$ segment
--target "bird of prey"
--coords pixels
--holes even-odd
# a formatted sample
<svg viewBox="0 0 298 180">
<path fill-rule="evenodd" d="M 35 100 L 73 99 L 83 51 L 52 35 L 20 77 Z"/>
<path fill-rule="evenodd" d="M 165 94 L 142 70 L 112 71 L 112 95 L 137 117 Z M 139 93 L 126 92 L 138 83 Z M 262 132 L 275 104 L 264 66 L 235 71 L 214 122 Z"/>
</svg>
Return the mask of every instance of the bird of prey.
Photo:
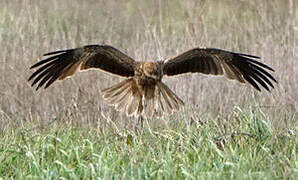
<svg viewBox="0 0 298 180">
<path fill-rule="evenodd" d="M 216 75 L 223 75 L 229 79 L 236 80 L 241 83 L 250 83 L 256 90 L 261 91 L 260 85 L 267 90 L 274 87 L 272 82 L 278 82 L 268 71 L 274 71 L 272 68 L 258 61 L 259 57 L 251 55 L 238 53 L 212 48 L 197 48 L 191 49 L 168 59 L 161 61 L 148 62 L 144 61 L 137 61 L 115 48 L 108 45 L 88 45 L 82 47 L 73 49 L 61 50 L 44 54 L 49 57 L 34 64 L 30 69 L 40 67 L 29 77 L 28 81 L 33 80 L 32 86 L 38 83 L 36 90 L 44 85 L 44 89 L 48 87 L 57 80 L 62 80 L 73 75 L 78 71 L 87 70 L 91 68 L 95 68 L 119 76 L 126 77 L 126 79 L 118 84 L 101 91 L 104 99 L 111 105 L 115 106 L 116 110 L 125 111 L 127 116 L 143 117 L 147 118 L 155 116 L 161 116 L 164 114 L 169 114 L 180 109 L 184 104 L 182 100 L 162 82 L 163 75 L 172 76 L 188 73 L 198 73 Z"/>
</svg>

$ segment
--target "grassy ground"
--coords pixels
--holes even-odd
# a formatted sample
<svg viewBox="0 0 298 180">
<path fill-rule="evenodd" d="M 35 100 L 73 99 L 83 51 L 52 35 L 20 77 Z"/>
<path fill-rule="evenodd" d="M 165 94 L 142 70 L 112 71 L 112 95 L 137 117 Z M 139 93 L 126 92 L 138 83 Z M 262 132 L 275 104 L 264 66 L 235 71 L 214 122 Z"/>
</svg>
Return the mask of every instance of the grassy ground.
<svg viewBox="0 0 298 180">
<path fill-rule="evenodd" d="M 116 178 L 133 179 L 144 179 L 148 178 L 157 179 L 245 179 L 294 179 L 298 177 L 297 132 L 293 129 L 276 132 L 269 119 L 260 112 L 244 111 L 236 107 L 231 117 L 222 117 L 201 119 L 197 118 L 190 119 L 181 114 L 180 120 L 164 122 L 162 126 L 152 123 L 141 130 L 124 129 L 120 130 L 112 124 L 104 128 L 100 127 L 96 128 L 88 126 L 81 128 L 57 122 L 53 122 L 50 127 L 45 130 L 32 130 L 32 124 L 24 124 L 22 128 L 8 129 L 1 134 L 0 155 L 1 162 L 0 167 L 0 173 L 3 177 L 34 178 L 50 179 L 60 177 L 68 179 L 93 178 L 98 177 L 106 179 Z"/>
<path fill-rule="evenodd" d="M 37 0 L 0 0 L 0 163 L 0 177 L 65 178 L 77 177 L 124 178 L 172 178 L 247 179 L 296 178 L 298 170 L 297 150 L 298 112 L 298 63 L 297 59 L 298 41 L 298 3 L 293 0 L 255 0 L 247 1 L 229 0 L 189 1 L 167 0 L 145 1 L 128 0 L 124 1 L 112 0 L 66 0 L 62 1 L 56 0 L 43 1 Z M 31 73 L 28 67 L 39 60 L 44 53 L 60 49 L 65 49 L 95 43 L 103 43 L 113 45 L 138 60 L 158 60 L 167 58 L 194 47 L 213 47 L 261 56 L 261 61 L 276 69 L 274 75 L 279 82 L 271 92 L 256 92 L 252 87 L 217 77 L 197 75 L 180 76 L 163 80 L 186 104 L 185 110 L 164 118 L 150 120 L 143 129 L 135 130 L 136 119 L 128 118 L 108 107 L 100 96 L 98 91 L 117 83 L 120 79 L 101 72 L 91 71 L 85 72 L 59 83 L 55 83 L 48 89 L 37 92 L 26 82 Z"/>
</svg>

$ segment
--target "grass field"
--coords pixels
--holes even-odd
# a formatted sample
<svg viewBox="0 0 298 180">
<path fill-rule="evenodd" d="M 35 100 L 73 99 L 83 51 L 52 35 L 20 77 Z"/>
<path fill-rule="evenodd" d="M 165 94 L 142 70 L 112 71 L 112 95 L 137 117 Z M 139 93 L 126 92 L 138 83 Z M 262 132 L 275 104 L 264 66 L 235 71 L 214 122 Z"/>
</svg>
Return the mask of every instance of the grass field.
<svg viewBox="0 0 298 180">
<path fill-rule="evenodd" d="M 30 179 L 79 179 L 83 178 L 120 179 L 251 179 L 297 179 L 298 175 L 298 74 L 298 63 L 297 59 L 298 45 L 298 4 L 293 0 L 257 0 L 247 1 L 229 0 L 189 1 L 167 0 L 145 1 L 127 0 L 123 1 L 87 0 L 51 0 L 47 1 L 33 0 L 1 0 L 0 5 L 0 173 L 1 178 Z M 45 52 L 76 47 L 95 43 L 113 45 L 138 60 L 158 60 L 167 58 L 193 47 L 212 47 L 261 56 L 261 61 L 276 69 L 274 75 L 279 82 L 271 92 L 258 92 L 248 85 L 243 85 L 218 77 L 195 75 L 181 76 L 164 80 L 169 86 L 187 104 L 184 110 L 161 119 L 151 119 L 146 122 L 144 128 L 135 128 L 137 120 L 125 116 L 105 104 L 98 91 L 120 81 L 121 79 L 96 71 L 85 72 L 65 81 L 55 83 L 49 89 L 36 92 L 26 80 L 32 72 L 29 67 L 40 59 Z"/>
</svg>

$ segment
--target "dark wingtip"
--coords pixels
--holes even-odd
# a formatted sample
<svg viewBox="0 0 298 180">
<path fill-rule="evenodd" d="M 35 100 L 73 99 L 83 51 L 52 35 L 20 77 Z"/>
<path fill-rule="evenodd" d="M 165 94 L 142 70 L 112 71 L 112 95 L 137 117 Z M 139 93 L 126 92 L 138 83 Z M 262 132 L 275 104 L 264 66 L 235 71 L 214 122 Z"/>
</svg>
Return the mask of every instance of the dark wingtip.
<svg viewBox="0 0 298 180">
<path fill-rule="evenodd" d="M 32 69 L 38 66 L 37 62 L 36 64 L 32 65 L 29 69 Z"/>
<path fill-rule="evenodd" d="M 73 50 L 74 49 L 71 49 L 67 50 L 62 50 L 50 52 L 43 54 L 43 56 L 47 56 L 56 54 L 68 52 Z"/>
<path fill-rule="evenodd" d="M 272 80 L 276 83 L 278 84 L 278 82 L 273 76 Z"/>
<path fill-rule="evenodd" d="M 260 92 L 261 92 L 261 88 L 258 86 L 254 87 Z"/>
<path fill-rule="evenodd" d="M 90 47 L 94 47 L 105 46 L 109 46 L 107 45 L 106 45 L 100 44 L 102 45 L 96 44 L 89 44 L 91 45 L 87 45 L 83 46 L 86 48 Z"/>
<path fill-rule="evenodd" d="M 27 80 L 27 81 L 31 81 L 33 77 L 33 75 L 31 75 Z"/>
<path fill-rule="evenodd" d="M 35 89 L 37 91 L 44 85 L 39 83 Z M 36 83 L 36 81 L 34 84 L 34 81 L 31 85 L 32 88 Z M 44 89 L 47 89 L 48 87 L 49 86 L 44 86 Z"/>
<path fill-rule="evenodd" d="M 246 59 L 249 61 L 260 66 L 269 70 L 273 72 L 275 72 L 275 70 L 267 65 L 261 62 L 251 59 Z"/>
<path fill-rule="evenodd" d="M 238 60 L 244 61 L 248 61 L 253 64 L 255 64 L 259 66 L 269 70 L 273 72 L 275 72 L 275 70 L 267 65 L 259 61 L 249 58 L 250 57 L 249 55 L 234 53 L 234 55 L 238 56 Z M 253 57 L 255 56 L 250 56 Z"/>
<path fill-rule="evenodd" d="M 240 53 L 233 53 L 241 56 L 249 57 L 250 58 L 261 59 L 261 57 L 259 56 L 252 55 Z"/>
<path fill-rule="evenodd" d="M 243 56 L 248 58 L 249 57 L 250 58 L 261 59 L 261 57 L 254 55 L 247 54 L 243 53 L 238 53 L 226 50 L 219 49 L 215 48 L 210 48 L 210 49 L 222 51 L 233 54 L 234 55 Z"/>
</svg>

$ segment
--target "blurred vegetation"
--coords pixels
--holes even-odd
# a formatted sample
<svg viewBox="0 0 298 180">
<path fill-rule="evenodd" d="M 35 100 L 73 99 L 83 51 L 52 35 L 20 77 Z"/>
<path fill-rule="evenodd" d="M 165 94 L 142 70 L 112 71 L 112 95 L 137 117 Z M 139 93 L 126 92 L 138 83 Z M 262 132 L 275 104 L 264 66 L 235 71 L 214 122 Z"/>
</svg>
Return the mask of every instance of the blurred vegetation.
<svg viewBox="0 0 298 180">
<path fill-rule="evenodd" d="M 84 155 L 79 146 L 87 143 L 86 155 L 91 147 L 89 143 L 98 143 L 93 152 L 97 154 L 104 151 L 103 144 L 107 144 L 115 139 L 105 139 L 117 128 L 120 132 L 138 139 L 133 141 L 139 148 L 129 149 L 126 140 L 120 143 L 117 139 L 111 150 L 111 160 L 104 159 L 101 163 L 106 163 L 106 167 L 95 176 L 108 177 L 125 172 L 140 174 L 150 171 L 154 175 L 144 177 L 158 177 L 161 172 L 181 178 L 199 177 L 198 172 L 211 172 L 204 177 L 212 177 L 216 172 L 221 171 L 216 177 L 236 178 L 273 177 L 273 175 L 291 177 L 297 172 L 297 151 L 298 67 L 297 58 L 298 46 L 298 3 L 293 0 L 253 0 L 249 1 L 241 0 L 189 0 L 185 1 L 173 0 L 140 1 L 134 0 L 84 0 L 51 0 L 47 1 L 33 0 L 0 0 L 0 106 L 1 158 L 10 167 L 20 170 L 14 173 L 1 164 L 0 172 L 7 177 L 24 177 L 28 175 L 47 177 L 63 173 L 60 168 L 77 175 L 81 172 L 85 175 L 94 170 L 98 156 L 91 155 L 91 160 L 87 160 L 80 166 L 76 166 Z M 49 89 L 36 92 L 26 80 L 32 72 L 29 67 L 42 58 L 42 54 L 55 50 L 71 48 L 94 43 L 113 45 L 137 60 L 158 60 L 167 58 L 194 47 L 213 47 L 261 56 L 262 61 L 275 69 L 274 75 L 279 82 L 271 92 L 257 92 L 251 87 L 218 77 L 195 75 L 181 76 L 164 80 L 174 92 L 186 102 L 185 110 L 159 120 L 153 119 L 149 121 L 149 126 L 144 129 L 144 135 L 136 135 L 132 128 L 137 120 L 128 118 L 106 105 L 100 95 L 99 90 L 110 86 L 120 81 L 118 77 L 111 76 L 98 71 L 88 71 L 61 82 L 54 83 Z M 63 159 L 54 160 L 60 150 L 52 149 L 55 137 L 66 143 L 70 136 L 69 146 L 63 146 L 62 150 L 69 148 L 70 160 Z M 238 132 L 249 140 L 244 133 L 253 134 L 254 140 L 248 142 L 242 147 L 229 140 Z M 228 134 L 228 152 L 214 148 L 214 138 L 222 136 Z M 151 147 L 156 156 L 150 155 L 147 165 L 143 160 L 135 165 L 128 159 L 121 161 L 116 159 L 126 157 L 143 158 Z M 195 119 L 211 122 L 201 127 L 188 125 L 189 131 L 182 128 Z M 162 134 L 165 130 L 164 138 L 169 136 L 173 139 L 165 139 L 160 147 L 153 142 L 159 141 L 153 132 Z M 186 149 L 166 154 L 168 148 L 179 148 L 184 140 Z M 50 155 L 40 159 L 35 152 L 46 153 L 50 149 Z M 237 108 L 246 111 L 237 118 L 233 118 Z M 198 138 L 203 144 L 192 146 L 192 138 Z M 91 126 L 95 127 L 93 136 L 87 133 Z M 143 178 L 132 174 L 124 177 Z M 132 152 L 140 155 L 135 157 L 126 152 Z M 164 170 L 162 162 L 169 163 Z M 142 147 L 142 143 L 147 141 L 148 146 Z M 123 153 L 119 157 L 115 155 L 119 151 Z M 174 155 L 178 160 L 170 161 Z M 36 159 L 28 160 L 29 156 Z M 202 154 L 197 154 L 198 148 Z M 80 152 L 76 158 L 75 152 Z M 124 169 L 118 169 L 122 164 Z"/>
</svg>

